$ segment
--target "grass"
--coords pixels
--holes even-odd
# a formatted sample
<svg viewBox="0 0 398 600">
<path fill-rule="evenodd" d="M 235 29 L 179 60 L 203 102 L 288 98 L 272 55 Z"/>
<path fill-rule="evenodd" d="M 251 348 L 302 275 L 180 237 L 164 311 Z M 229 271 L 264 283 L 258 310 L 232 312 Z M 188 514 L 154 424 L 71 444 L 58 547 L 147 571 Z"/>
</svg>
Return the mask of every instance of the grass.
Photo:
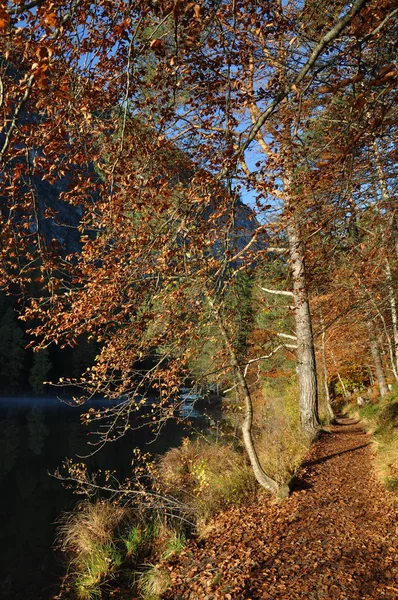
<svg viewBox="0 0 398 600">
<path fill-rule="evenodd" d="M 109 581 L 117 576 L 130 578 L 147 559 L 156 559 L 161 562 L 181 553 L 185 544 L 184 532 L 171 520 L 160 520 L 158 515 L 148 513 L 146 521 L 142 516 L 138 517 L 137 512 L 103 500 L 92 503 L 87 501 L 80 504 L 74 512 L 64 515 L 59 530 L 61 546 L 69 558 L 69 578 L 78 600 L 95 600 L 102 597 L 103 590 Z M 167 574 L 158 566 L 152 566 L 134 579 L 144 600 L 156 600 L 168 585 Z"/>
<path fill-rule="evenodd" d="M 113 541 L 115 530 L 125 521 L 127 514 L 126 509 L 105 501 L 99 501 L 95 503 L 86 501 L 79 504 L 73 512 L 65 514 L 61 519 L 61 524 L 59 528 L 59 535 L 62 541 L 62 546 L 64 550 L 74 552 L 76 555 L 83 556 L 91 553 L 94 548 L 104 545 Z"/>
<path fill-rule="evenodd" d="M 170 584 L 170 578 L 167 572 L 158 565 L 151 565 L 139 576 L 138 583 L 138 588 L 142 596 L 143 600 L 158 600 L 161 596 L 168 588 Z"/>
<path fill-rule="evenodd" d="M 125 545 L 127 554 L 133 556 L 137 555 L 141 546 L 143 542 L 143 535 L 142 528 L 138 526 L 133 525 L 128 532 L 127 536 L 122 539 Z"/>
<path fill-rule="evenodd" d="M 112 576 L 122 564 L 122 556 L 116 549 L 113 544 L 108 543 L 92 549 L 90 553 L 80 560 L 79 570 L 75 574 L 75 587 L 78 597 L 84 600 L 92 600 L 101 597 L 101 591 L 104 581 L 109 580 Z"/>
<path fill-rule="evenodd" d="M 80 504 L 74 512 L 64 515 L 59 530 L 63 550 L 68 554 L 72 573 L 72 577 L 77 596 L 80 600 L 93 600 L 101 596 L 101 587 L 103 583 L 113 577 L 120 567 L 123 561 L 122 553 L 117 549 L 115 541 L 118 537 L 117 531 L 126 524 L 127 512 L 125 508 L 117 506 L 105 501 L 99 501 L 95 503 L 85 502 Z"/>
<path fill-rule="evenodd" d="M 184 550 L 186 541 L 184 533 L 176 531 L 173 531 L 167 539 L 164 545 L 164 550 L 162 556 L 162 560 L 167 560 L 174 556 L 178 556 Z"/>
<path fill-rule="evenodd" d="M 376 451 L 375 456 L 375 465 L 378 475 L 385 485 L 387 489 L 398 494 L 398 386 L 396 386 L 392 393 L 376 402 L 372 404 L 368 404 L 359 409 L 353 406 L 348 409 L 349 414 L 360 418 L 367 431 L 372 434 L 374 447 Z"/>
<path fill-rule="evenodd" d="M 128 556 L 139 557 L 149 553 L 153 544 L 155 539 L 160 535 L 161 524 L 154 520 L 149 520 L 146 522 L 142 522 L 138 524 L 131 524 L 126 534 L 122 539 Z"/>
<path fill-rule="evenodd" d="M 157 479 L 164 493 L 169 493 L 178 498 L 185 503 L 187 510 L 195 518 L 197 523 L 208 520 L 216 512 L 228 505 L 242 501 L 255 487 L 255 481 L 252 472 L 243 455 L 228 444 L 210 444 L 203 439 L 191 440 L 186 439 L 181 447 L 172 449 L 159 460 Z"/>
<path fill-rule="evenodd" d="M 272 385 L 266 384 L 257 392 L 255 405 L 256 441 L 256 446 L 261 463 L 265 471 L 279 483 L 282 484 L 286 482 L 294 475 L 301 463 L 309 445 L 306 437 L 302 432 L 298 407 L 299 401 L 298 385 L 295 379 L 287 380 L 281 377 L 281 381 L 275 381 Z"/>
</svg>

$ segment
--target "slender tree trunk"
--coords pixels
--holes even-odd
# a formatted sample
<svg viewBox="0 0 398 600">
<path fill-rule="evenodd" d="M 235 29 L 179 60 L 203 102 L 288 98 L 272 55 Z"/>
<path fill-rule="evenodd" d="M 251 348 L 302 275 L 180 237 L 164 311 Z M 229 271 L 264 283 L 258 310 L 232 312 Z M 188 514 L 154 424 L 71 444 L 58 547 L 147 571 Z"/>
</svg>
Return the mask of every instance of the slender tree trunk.
<svg viewBox="0 0 398 600">
<path fill-rule="evenodd" d="M 389 208 L 392 208 L 391 198 L 388 189 L 386 179 L 378 147 L 376 137 L 373 140 L 373 153 L 379 188 L 382 196 L 383 202 L 387 203 Z M 398 215 L 396 210 L 393 209 L 390 220 L 391 235 L 393 242 L 397 259 L 398 257 Z"/>
<path fill-rule="evenodd" d="M 386 256 L 386 274 L 387 278 L 388 294 L 391 314 L 392 328 L 393 337 L 394 355 L 395 361 L 393 365 L 393 370 L 395 378 L 398 379 L 398 318 L 394 287 L 390 264 L 388 259 Z"/>
<path fill-rule="evenodd" d="M 329 422 L 333 423 L 335 420 L 335 415 L 331 405 L 328 381 L 328 373 L 326 357 L 326 346 L 325 341 L 326 333 L 324 329 L 323 313 L 321 309 L 320 314 L 320 321 L 322 330 L 321 339 L 322 370 L 322 376 L 324 392 L 324 398 L 325 406 Z"/>
<path fill-rule="evenodd" d="M 369 365 L 367 365 L 367 366 L 369 373 L 370 384 L 372 388 L 374 385 L 374 379 L 372 367 Z"/>
<path fill-rule="evenodd" d="M 295 320 L 297 343 L 297 369 L 299 385 L 300 399 L 299 403 L 301 423 L 303 430 L 311 439 L 315 437 L 319 429 L 318 399 L 316 366 L 311 317 L 306 283 L 303 247 L 294 223 L 287 227 L 289 241 L 290 263 L 293 280 L 293 289 L 295 308 Z"/>
<path fill-rule="evenodd" d="M 255 447 L 252 435 L 253 409 L 250 391 L 249 389 L 241 367 L 239 364 L 236 353 L 224 324 L 222 317 L 218 308 L 215 304 L 210 295 L 206 293 L 207 299 L 215 317 L 226 348 L 228 352 L 237 382 L 240 388 L 244 403 L 245 411 L 245 417 L 242 426 L 242 434 L 244 445 L 246 450 L 255 476 L 258 483 L 265 489 L 275 495 L 281 492 L 285 486 L 281 489 L 276 481 L 266 474 L 261 465 Z"/>
<path fill-rule="evenodd" d="M 343 380 L 339 372 L 337 372 L 337 376 L 339 380 L 340 384 L 342 388 L 343 393 L 346 400 L 347 402 L 350 398 L 349 393 L 348 393 Z"/>
<path fill-rule="evenodd" d="M 377 339 L 374 332 L 372 324 L 369 320 L 367 325 L 369 334 L 370 348 L 375 368 L 376 376 L 379 388 L 380 396 L 383 397 L 388 394 L 388 389 L 383 368 L 380 351 Z"/>
<path fill-rule="evenodd" d="M 368 295 L 372 302 L 372 304 L 377 313 L 378 317 L 379 317 L 382 324 L 387 343 L 392 371 L 395 379 L 398 380 L 398 373 L 396 367 L 396 362 L 395 353 L 392 340 L 387 327 L 386 321 L 382 313 L 379 309 L 376 303 L 371 296 L 370 292 L 367 291 Z"/>
</svg>

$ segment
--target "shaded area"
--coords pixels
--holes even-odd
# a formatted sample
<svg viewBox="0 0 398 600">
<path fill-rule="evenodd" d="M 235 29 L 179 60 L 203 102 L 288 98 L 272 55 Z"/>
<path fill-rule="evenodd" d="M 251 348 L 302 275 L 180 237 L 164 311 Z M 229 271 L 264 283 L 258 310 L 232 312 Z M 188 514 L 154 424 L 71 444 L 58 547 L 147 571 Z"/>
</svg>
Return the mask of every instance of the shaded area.
<svg viewBox="0 0 398 600">
<path fill-rule="evenodd" d="M 80 415 L 87 410 L 87 406 L 73 407 L 60 402 L 55 398 L 42 397 L 37 398 L 0 398 L 0 599 L 19 600 L 47 600 L 54 596 L 59 587 L 59 581 L 65 572 L 64 557 L 57 554 L 52 548 L 56 534 L 56 521 L 62 512 L 71 510 L 82 497 L 74 494 L 54 478 L 49 475 L 68 457 L 87 464 L 91 472 L 101 469 L 116 470 L 116 476 L 121 480 L 132 475 L 131 461 L 134 446 L 155 453 L 161 453 L 180 442 L 187 430 L 173 421 L 168 422 L 156 440 L 148 428 L 133 430 L 115 443 L 107 444 L 101 451 L 82 461 L 78 456 L 85 455 L 93 448 L 87 446 L 87 428 L 81 426 Z"/>
<path fill-rule="evenodd" d="M 340 418 L 329 434 L 321 436 L 312 449 L 298 476 L 294 494 L 281 504 L 271 504 L 261 493 L 251 505 L 235 508 L 219 516 L 209 536 L 202 543 L 192 543 L 185 554 L 170 565 L 172 587 L 165 597 L 169 600 L 211 600 L 230 598 L 236 600 L 296 599 L 315 600 L 394 599 L 398 597 L 398 535 L 396 498 L 384 490 L 373 473 L 370 440 L 354 420 Z"/>
</svg>

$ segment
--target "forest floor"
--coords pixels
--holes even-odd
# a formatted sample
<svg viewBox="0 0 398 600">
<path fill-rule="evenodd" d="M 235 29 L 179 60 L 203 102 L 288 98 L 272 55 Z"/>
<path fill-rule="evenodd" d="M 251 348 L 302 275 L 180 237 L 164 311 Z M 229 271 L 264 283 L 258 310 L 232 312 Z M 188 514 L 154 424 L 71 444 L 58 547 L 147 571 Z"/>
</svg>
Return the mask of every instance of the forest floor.
<svg viewBox="0 0 398 600">
<path fill-rule="evenodd" d="M 377 479 L 373 469 L 371 440 L 358 423 L 348 418 L 340 418 L 336 424 L 315 443 L 299 473 L 297 484 L 290 498 L 278 504 L 270 503 L 261 495 L 249 505 L 233 508 L 219 515 L 206 539 L 189 542 L 185 551 L 167 565 L 172 583 L 170 590 L 163 596 L 169 600 L 256 600 L 263 599 L 346 600 L 387 598 L 391 600 L 398 598 L 398 523 L 397 498 L 385 491 Z"/>
</svg>

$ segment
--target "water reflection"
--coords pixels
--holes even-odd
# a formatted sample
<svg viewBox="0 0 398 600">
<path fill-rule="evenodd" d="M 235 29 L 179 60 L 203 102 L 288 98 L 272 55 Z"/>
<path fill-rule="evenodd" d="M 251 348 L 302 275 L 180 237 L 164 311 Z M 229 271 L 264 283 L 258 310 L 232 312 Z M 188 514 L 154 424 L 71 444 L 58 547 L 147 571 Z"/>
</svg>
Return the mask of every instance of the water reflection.
<svg viewBox="0 0 398 600">
<path fill-rule="evenodd" d="M 51 548 L 55 537 L 55 521 L 61 512 L 71 509 L 79 499 L 47 473 L 56 469 L 65 459 L 87 454 L 87 430 L 80 425 L 80 416 L 88 407 L 72 407 L 54 398 L 0 398 L 0 520 L 0 598 L 18 600 L 45 600 L 52 597 L 62 570 L 59 558 Z M 132 448 L 137 446 L 155 453 L 163 452 L 172 446 L 178 445 L 186 430 L 171 420 L 159 436 L 149 447 L 145 447 L 151 436 L 146 429 L 133 430 L 127 435 L 84 461 L 91 470 L 104 469 L 116 469 L 118 477 L 122 479 L 131 475 Z M 96 400 L 97 406 L 104 401 Z"/>
</svg>

